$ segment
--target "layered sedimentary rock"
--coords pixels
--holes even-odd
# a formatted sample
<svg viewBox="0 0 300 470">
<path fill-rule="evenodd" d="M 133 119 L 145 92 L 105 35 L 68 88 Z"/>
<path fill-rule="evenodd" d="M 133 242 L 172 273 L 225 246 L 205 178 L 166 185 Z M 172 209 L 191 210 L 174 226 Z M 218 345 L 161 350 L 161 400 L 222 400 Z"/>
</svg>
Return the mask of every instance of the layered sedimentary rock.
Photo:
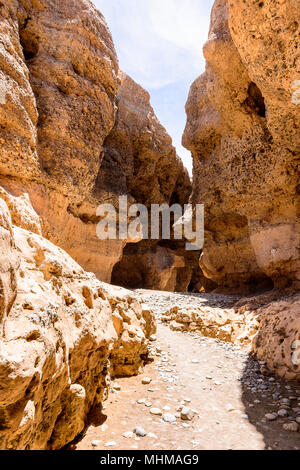
<svg viewBox="0 0 300 470">
<path fill-rule="evenodd" d="M 109 281 L 113 266 L 120 258 L 125 241 L 100 242 L 96 236 L 96 206 L 107 199 L 107 192 L 100 198 L 96 188 L 103 156 L 103 142 L 114 126 L 116 111 L 116 95 L 120 86 L 117 59 L 111 37 L 103 17 L 88 0 L 51 1 L 9 0 L 0 4 L 0 309 L 0 449 L 58 449 L 72 440 L 83 430 L 89 409 L 102 403 L 106 396 L 111 376 L 138 374 L 147 353 L 148 337 L 155 332 L 155 323 L 150 312 L 144 310 L 128 291 L 103 284 L 93 274 L 85 272 L 82 266 Z M 62 248 L 66 249 L 80 264 L 76 263 Z"/>
<path fill-rule="evenodd" d="M 18 226 L 12 225 L 10 212 L 4 200 L 0 198 L 0 287 L 0 449 L 59 449 L 76 437 L 84 428 L 88 412 L 91 408 L 101 404 L 107 395 L 110 378 L 116 376 L 129 376 L 137 374 L 143 365 L 143 360 L 147 354 L 148 339 L 156 330 L 151 312 L 143 309 L 127 290 L 102 283 L 91 273 L 87 273 L 66 253 L 38 234 L 25 228 L 28 221 L 26 212 Z M 15 221 L 20 215 L 12 208 L 12 217 Z M 41 230 L 37 222 L 36 233 Z"/>
<path fill-rule="evenodd" d="M 192 151 L 194 162 L 193 203 L 205 203 L 205 245 L 200 264 L 205 276 L 215 282 L 222 288 L 235 288 L 244 285 L 254 288 L 272 286 L 283 287 L 291 285 L 298 289 L 300 284 L 299 263 L 299 156 L 300 134 L 299 130 L 300 110 L 297 89 L 299 82 L 299 21 L 296 1 L 269 1 L 217 0 L 213 6 L 209 38 L 203 49 L 207 64 L 205 73 L 192 84 L 186 109 L 188 119 L 183 140 L 184 145 Z"/>
<path fill-rule="evenodd" d="M 42 222 L 43 235 L 66 250 L 84 269 L 95 273 L 99 279 L 110 283 L 113 266 L 121 259 L 124 248 L 130 239 L 100 241 L 96 234 L 98 218 L 96 213 L 99 203 L 111 203 L 117 208 L 118 196 L 127 195 L 130 202 L 168 202 L 173 194 L 179 194 L 182 201 L 187 202 L 190 190 L 189 180 L 165 130 L 158 121 L 150 105 L 149 94 L 123 74 L 119 74 L 118 62 L 112 39 L 103 17 L 89 0 L 46 1 L 10 0 L 0 7 L 1 34 L 0 65 L 0 120 L 1 130 L 0 185 L 16 197 L 28 197 Z M 118 120 L 115 126 L 117 110 Z"/>
<path fill-rule="evenodd" d="M 169 325 L 172 330 L 178 331 L 193 332 L 203 336 L 218 339 L 222 341 L 245 345 L 256 354 L 257 358 L 265 362 L 268 369 L 284 379 L 300 381 L 300 295 L 290 291 L 274 290 L 260 295 L 242 299 L 234 304 L 231 297 L 224 296 L 224 304 L 219 306 L 207 301 L 207 305 L 191 306 L 175 306 L 162 312 L 161 320 Z"/>
<path fill-rule="evenodd" d="M 164 128 L 159 122 L 151 106 L 149 94 L 129 77 L 122 72 L 121 77 L 121 88 L 117 98 L 118 111 L 115 126 L 105 142 L 104 158 L 99 176 L 98 187 L 110 192 L 113 188 L 116 195 L 129 195 L 127 200 L 143 204 L 150 210 L 151 204 L 170 205 L 176 203 L 183 206 L 188 203 L 191 190 L 191 182 L 188 174 L 172 145 L 171 139 Z M 124 250 L 122 258 L 113 271 L 112 282 L 127 287 L 142 287 L 173 291 L 177 289 L 185 291 L 188 287 L 192 276 L 193 269 L 197 264 L 197 258 L 199 254 L 193 256 L 185 251 L 183 243 L 173 241 L 151 240 L 144 240 L 137 244 L 128 244 Z"/>
</svg>

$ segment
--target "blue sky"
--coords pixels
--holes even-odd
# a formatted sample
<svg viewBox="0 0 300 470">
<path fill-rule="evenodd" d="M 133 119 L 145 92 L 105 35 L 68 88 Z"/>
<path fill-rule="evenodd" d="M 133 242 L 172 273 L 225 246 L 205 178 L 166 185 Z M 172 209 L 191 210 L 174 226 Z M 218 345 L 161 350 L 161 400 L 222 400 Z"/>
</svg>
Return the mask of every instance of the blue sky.
<svg viewBox="0 0 300 470">
<path fill-rule="evenodd" d="M 186 121 L 185 106 L 190 86 L 195 79 L 204 71 L 205 64 L 202 52 L 203 45 L 207 38 L 210 19 L 210 13 L 214 0 L 92 0 L 98 9 L 103 13 L 112 33 L 119 59 L 121 69 L 129 75 L 149 92 L 151 96 L 151 103 L 159 119 L 172 137 L 178 153 L 191 173 L 192 169 L 192 160 L 189 152 L 181 146 L 181 140 Z"/>
</svg>

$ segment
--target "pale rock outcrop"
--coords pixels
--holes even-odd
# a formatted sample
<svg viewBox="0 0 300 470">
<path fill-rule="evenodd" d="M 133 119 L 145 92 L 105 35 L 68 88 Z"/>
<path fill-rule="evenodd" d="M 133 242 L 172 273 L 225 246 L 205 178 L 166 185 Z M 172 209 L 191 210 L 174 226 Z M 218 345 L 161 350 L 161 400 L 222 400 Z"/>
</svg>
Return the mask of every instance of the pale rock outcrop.
<svg viewBox="0 0 300 470">
<path fill-rule="evenodd" d="M 190 308 L 174 307 L 164 313 L 162 317 L 162 321 L 168 324 L 173 331 L 194 332 L 205 337 L 215 338 L 221 341 L 247 345 L 251 344 L 255 335 L 258 331 L 259 325 L 255 312 L 248 312 L 243 314 L 236 312 L 234 308 L 223 308 L 206 306 L 208 307 Z"/>
<path fill-rule="evenodd" d="M 192 151 L 194 160 L 193 203 L 205 203 L 206 211 L 205 218 L 206 222 L 205 245 L 200 264 L 205 276 L 223 288 L 235 288 L 245 285 L 253 289 L 275 285 L 281 287 L 292 285 L 299 288 L 299 158 L 299 136 L 300 108 L 293 97 L 295 82 L 299 77 L 298 51 L 299 47 L 299 25 L 296 1 L 271 1 L 256 2 L 237 0 L 216 0 L 213 8 L 209 36 L 204 48 L 204 54 L 207 62 L 206 71 L 192 86 L 186 108 L 188 120 L 183 140 L 184 145 Z"/>
<path fill-rule="evenodd" d="M 75 438 L 84 428 L 88 412 L 91 408 L 101 404 L 106 399 L 110 377 L 134 375 L 140 371 L 147 353 L 148 338 L 155 332 L 155 324 L 151 312 L 143 309 L 129 291 L 103 284 L 92 273 L 87 273 L 65 252 L 37 234 L 11 224 L 11 218 L 6 203 L 0 198 L 0 231 L 1 237 L 0 278 L 1 282 L 0 301 L 0 384 L 0 449 L 59 449 Z"/>
</svg>

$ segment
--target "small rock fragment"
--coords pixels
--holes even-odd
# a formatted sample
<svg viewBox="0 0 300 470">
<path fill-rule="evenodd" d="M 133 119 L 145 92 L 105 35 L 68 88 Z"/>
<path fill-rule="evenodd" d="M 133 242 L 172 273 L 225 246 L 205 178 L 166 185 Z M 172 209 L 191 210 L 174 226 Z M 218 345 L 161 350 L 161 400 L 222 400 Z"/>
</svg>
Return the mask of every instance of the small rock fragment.
<svg viewBox="0 0 300 470">
<path fill-rule="evenodd" d="M 139 404 L 145 404 L 146 403 L 146 399 L 144 398 L 140 399 L 136 402 Z"/>
<path fill-rule="evenodd" d="M 141 437 L 145 437 L 147 434 L 143 427 L 137 426 L 136 428 L 135 426 L 134 432 L 136 435 L 137 436 Z"/>
<path fill-rule="evenodd" d="M 288 415 L 288 411 L 285 409 L 280 409 L 277 414 L 279 415 L 277 416 L 283 417 L 287 417 Z"/>
<path fill-rule="evenodd" d="M 269 413 L 265 415 L 265 418 L 269 421 L 275 421 L 277 419 L 277 415 L 274 413 Z"/>
<path fill-rule="evenodd" d="M 118 444 L 114 441 L 108 441 L 105 445 L 105 447 L 113 447 L 117 445 Z"/>
</svg>

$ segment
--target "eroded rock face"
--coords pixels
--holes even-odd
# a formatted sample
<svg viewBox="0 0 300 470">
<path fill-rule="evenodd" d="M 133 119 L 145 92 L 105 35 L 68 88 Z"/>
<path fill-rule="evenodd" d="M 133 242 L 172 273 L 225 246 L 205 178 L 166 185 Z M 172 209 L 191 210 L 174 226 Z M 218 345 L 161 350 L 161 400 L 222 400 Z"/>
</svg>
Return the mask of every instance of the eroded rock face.
<svg viewBox="0 0 300 470">
<path fill-rule="evenodd" d="M 204 47 L 204 53 L 207 63 L 206 72 L 192 85 L 186 109 L 188 118 L 183 144 L 192 151 L 194 162 L 193 202 L 206 204 L 206 222 L 205 245 L 200 264 L 205 275 L 224 289 L 246 285 L 253 288 L 271 286 L 272 282 L 280 288 L 290 284 L 299 289 L 299 177 L 298 170 L 300 109 L 293 96 L 295 83 L 299 76 L 299 67 L 297 51 L 299 47 L 299 31 L 296 2 L 286 1 L 245 2 L 241 0 L 217 0 L 213 7 L 209 37 Z"/>
<path fill-rule="evenodd" d="M 0 62 L 1 66 L 0 96 L 1 152 L 0 163 L 1 185 L 14 196 L 20 198 L 28 194 L 35 211 L 42 220 L 43 234 L 52 241 L 65 249 L 86 269 L 95 272 L 103 281 L 109 281 L 114 264 L 120 259 L 124 242 L 101 243 L 96 235 L 96 209 L 101 201 L 92 195 L 103 157 L 103 142 L 115 123 L 115 96 L 119 90 L 118 63 L 112 39 L 103 17 L 88 0 L 46 1 L 9 0 L 0 6 L 1 36 Z"/>
<path fill-rule="evenodd" d="M 0 383 L 0 449 L 59 449 L 72 440 L 83 430 L 88 412 L 91 408 L 101 404 L 107 395 L 110 378 L 114 376 L 128 376 L 137 374 L 143 365 L 143 359 L 147 353 L 148 338 L 155 332 L 155 323 L 151 311 L 145 309 L 124 289 L 103 284 L 92 273 L 87 273 L 66 253 L 38 234 L 16 226 L 12 226 L 10 213 L 4 200 L 0 198 L 0 279 L 1 283 L 0 298 Z"/>
<path fill-rule="evenodd" d="M 245 297 L 234 303 L 234 296 L 214 295 L 218 300 L 214 305 L 213 298 L 198 298 L 198 305 L 191 305 L 180 302 L 170 308 L 161 308 L 161 320 L 170 326 L 171 330 L 196 333 L 201 336 L 213 338 L 223 341 L 247 346 L 250 352 L 255 353 L 258 359 L 264 361 L 268 369 L 284 379 L 300 381 L 300 294 L 294 294 L 291 290 L 274 290 L 257 296 Z"/>
</svg>

